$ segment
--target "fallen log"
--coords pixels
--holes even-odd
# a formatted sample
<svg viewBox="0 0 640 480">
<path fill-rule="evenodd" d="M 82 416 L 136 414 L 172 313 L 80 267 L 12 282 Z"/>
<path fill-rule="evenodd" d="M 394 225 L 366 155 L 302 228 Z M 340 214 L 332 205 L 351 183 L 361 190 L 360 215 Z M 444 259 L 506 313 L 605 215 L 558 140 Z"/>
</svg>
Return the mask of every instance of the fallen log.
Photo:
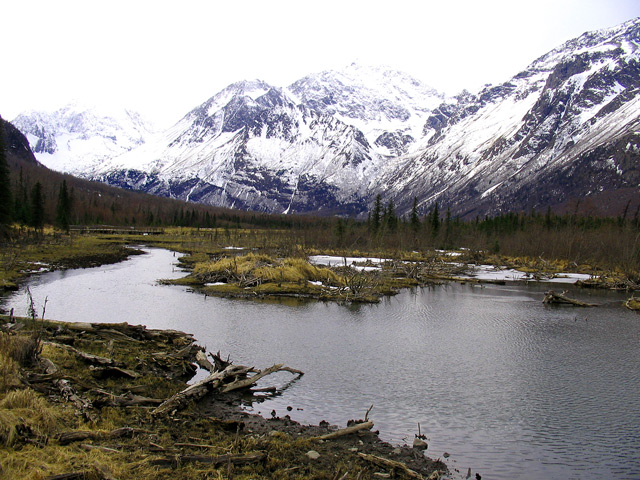
<svg viewBox="0 0 640 480">
<path fill-rule="evenodd" d="M 202 350 L 198 350 L 195 357 L 196 359 L 196 363 L 202 368 L 212 373 L 216 370 L 214 366 L 208 359 L 206 355 Z"/>
<path fill-rule="evenodd" d="M 98 450 L 101 451 L 111 453 L 121 453 L 120 450 L 115 449 L 107 447 L 97 445 L 85 444 L 80 444 L 79 447 L 80 448 L 86 451 Z"/>
<path fill-rule="evenodd" d="M 66 350 L 72 353 L 84 361 L 88 363 L 93 365 L 108 366 L 116 366 L 116 362 L 112 359 L 91 354 L 81 351 L 69 345 L 64 344 L 55 342 L 46 341 L 42 344 L 48 345 Z"/>
<path fill-rule="evenodd" d="M 135 433 L 142 432 L 142 430 L 136 429 L 129 427 L 124 427 L 110 431 L 79 431 L 63 432 L 57 436 L 58 443 L 61 445 L 67 445 L 74 442 L 89 440 L 117 439 L 127 437 L 132 437 Z"/>
<path fill-rule="evenodd" d="M 420 479 L 424 478 L 418 473 L 410 469 L 405 465 L 403 463 L 391 460 L 381 457 L 360 452 L 358 455 L 363 459 L 367 461 L 383 467 L 397 470 L 401 472 L 405 475 L 411 478 Z"/>
<path fill-rule="evenodd" d="M 566 292 L 559 294 L 551 290 L 545 292 L 543 303 L 548 304 L 569 304 L 574 306 L 585 307 L 594 307 L 599 306 L 595 304 L 591 304 L 572 299 L 566 296 Z"/>
<path fill-rule="evenodd" d="M 190 386 L 174 395 L 166 400 L 152 412 L 153 416 L 167 413 L 173 410 L 183 409 L 190 401 L 198 400 L 204 396 L 210 391 L 221 386 L 225 380 L 236 375 L 245 375 L 253 369 L 248 367 L 236 366 L 231 365 L 221 372 L 216 372 L 211 374 L 206 378 Z"/>
<path fill-rule="evenodd" d="M 106 366 L 100 367 L 90 366 L 90 370 L 94 376 L 101 379 L 108 378 L 124 378 L 135 379 L 141 376 L 132 370 L 127 369 L 115 366 Z"/>
<path fill-rule="evenodd" d="M 92 391 L 97 397 L 94 401 L 95 406 L 110 406 L 119 407 L 142 406 L 159 406 L 163 401 L 163 400 L 146 397 L 135 394 L 131 392 L 128 392 L 123 395 L 117 395 L 107 391 L 99 389 L 95 389 Z"/>
<path fill-rule="evenodd" d="M 222 359 L 220 351 L 218 351 L 217 354 L 209 354 L 213 360 L 214 362 L 214 370 L 217 371 L 222 371 L 232 364 L 228 355 L 227 360 Z"/>
<path fill-rule="evenodd" d="M 367 421 L 362 423 L 358 423 L 349 427 L 332 432 L 321 436 L 311 437 L 311 440 L 328 440 L 337 438 L 352 434 L 364 430 L 370 430 L 375 424 L 371 421 Z"/>
<path fill-rule="evenodd" d="M 152 412 L 155 416 L 183 408 L 192 401 L 198 400 L 210 392 L 216 390 L 222 393 L 227 393 L 235 390 L 252 387 L 259 379 L 276 372 L 281 371 L 286 371 L 303 376 L 303 372 L 278 364 L 261 371 L 252 367 L 240 366 L 229 364 L 224 370 L 211 373 L 208 377 L 190 386 L 174 395 L 166 400 Z M 248 377 L 248 373 L 255 373 L 255 375 Z"/>
<path fill-rule="evenodd" d="M 237 379 L 232 382 L 225 385 L 221 391 L 225 393 L 236 390 L 249 387 L 255 384 L 259 379 L 276 372 L 283 371 L 287 371 L 294 374 L 303 375 L 303 372 L 287 367 L 282 364 L 276 364 L 262 371 L 256 371 L 257 373 L 251 377 L 247 377 L 242 379 Z M 255 371 L 253 368 L 249 371 Z"/>
<path fill-rule="evenodd" d="M 149 462 L 153 465 L 176 467 L 185 463 L 204 463 L 212 465 L 214 467 L 225 465 L 245 465 L 257 463 L 263 461 L 267 458 L 267 453 L 262 451 L 241 455 L 226 454 L 217 456 L 203 455 L 179 455 L 154 459 Z"/>
</svg>

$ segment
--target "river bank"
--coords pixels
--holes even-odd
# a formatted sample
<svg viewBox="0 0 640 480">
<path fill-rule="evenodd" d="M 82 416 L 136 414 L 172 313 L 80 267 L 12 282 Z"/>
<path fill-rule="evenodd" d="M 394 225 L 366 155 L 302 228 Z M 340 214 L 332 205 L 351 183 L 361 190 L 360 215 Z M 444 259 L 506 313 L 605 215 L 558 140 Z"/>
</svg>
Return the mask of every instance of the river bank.
<svg viewBox="0 0 640 480">
<path fill-rule="evenodd" d="M 127 242 L 121 237 L 78 235 L 74 236 L 50 233 L 41 235 L 17 237 L 14 241 L 3 243 L 0 254 L 0 291 L 13 291 L 18 289 L 19 284 L 35 273 L 80 268 L 85 268 L 121 262 L 131 256 L 144 253 L 140 250 L 129 246 Z"/>
<path fill-rule="evenodd" d="M 391 445 L 380 440 L 376 432 L 366 429 L 334 439 L 317 439 L 337 429 L 326 423 L 306 427 L 283 415 L 274 414 L 268 419 L 244 411 L 239 404 L 247 401 L 248 392 L 229 394 L 218 393 L 183 409 L 159 415 L 153 413 L 164 399 L 187 387 L 187 382 L 196 371 L 196 353 L 202 350 L 191 335 L 173 330 L 153 330 L 126 324 L 69 323 L 2 317 L 0 353 L 5 376 L 0 401 L 0 472 L 4 478 L 60 479 L 83 478 L 113 479 L 212 478 L 382 478 L 393 473 L 410 478 L 439 478 L 446 473 L 446 465 L 423 456 L 422 450 Z"/>
</svg>

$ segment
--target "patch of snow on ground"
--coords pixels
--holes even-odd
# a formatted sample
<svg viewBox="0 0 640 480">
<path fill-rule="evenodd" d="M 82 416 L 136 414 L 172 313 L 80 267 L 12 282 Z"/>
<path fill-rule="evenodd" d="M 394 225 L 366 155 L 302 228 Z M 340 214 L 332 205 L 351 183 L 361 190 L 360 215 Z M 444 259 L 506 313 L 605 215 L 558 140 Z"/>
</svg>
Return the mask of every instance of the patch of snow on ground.
<svg viewBox="0 0 640 480">
<path fill-rule="evenodd" d="M 367 263 L 372 263 L 378 265 L 390 260 L 388 259 L 369 257 L 346 257 L 323 255 L 315 255 L 309 257 L 309 262 L 316 265 L 335 266 L 344 266 L 346 261 L 346 266 L 355 266 L 356 264 Z"/>
<path fill-rule="evenodd" d="M 482 280 L 519 281 L 535 281 L 531 274 L 514 269 L 502 268 L 489 265 L 479 265 L 474 268 L 473 273 L 462 278 L 472 278 Z M 540 280 L 542 281 L 556 283 L 574 283 L 579 280 L 586 280 L 592 277 L 587 274 L 565 273 L 557 273 L 553 279 Z"/>
</svg>

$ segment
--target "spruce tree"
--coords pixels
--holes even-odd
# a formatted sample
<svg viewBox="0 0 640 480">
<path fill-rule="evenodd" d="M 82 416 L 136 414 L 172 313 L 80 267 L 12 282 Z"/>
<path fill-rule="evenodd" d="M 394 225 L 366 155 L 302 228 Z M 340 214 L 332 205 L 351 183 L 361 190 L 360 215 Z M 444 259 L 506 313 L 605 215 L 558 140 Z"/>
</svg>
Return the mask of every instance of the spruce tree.
<svg viewBox="0 0 640 480">
<path fill-rule="evenodd" d="M 419 232 L 421 224 L 420 219 L 418 213 L 418 204 L 417 197 L 414 197 L 413 204 L 411 212 L 410 221 L 411 228 L 416 235 Z"/>
<path fill-rule="evenodd" d="M 13 203 L 11 199 L 11 186 L 8 163 L 6 158 L 5 139 L 4 141 L 5 134 L 4 121 L 0 116 L 0 233 L 4 233 L 12 221 L 13 213 Z"/>
<path fill-rule="evenodd" d="M 434 238 L 438 233 L 440 225 L 440 218 L 438 206 L 438 203 L 436 202 L 433 209 L 431 217 L 432 236 L 433 234 Z"/>
<path fill-rule="evenodd" d="M 395 213 L 395 207 L 392 199 L 390 199 L 388 203 L 387 208 L 385 214 L 385 222 L 387 227 L 390 232 L 394 232 L 397 227 L 398 220 Z"/>
<path fill-rule="evenodd" d="M 14 206 L 14 219 L 22 225 L 26 225 L 30 224 L 30 208 L 28 194 L 28 189 L 23 177 L 23 171 L 21 167 L 19 174 L 18 185 L 15 193 Z"/>
<path fill-rule="evenodd" d="M 68 233 L 69 232 L 69 228 L 71 212 L 71 198 L 68 191 L 67 187 L 66 180 L 63 180 L 59 191 L 57 207 L 56 214 L 56 222 L 61 229 Z"/>
<path fill-rule="evenodd" d="M 370 225 L 371 229 L 374 234 L 378 232 L 381 223 L 382 217 L 382 203 L 381 196 L 379 193 L 376 197 L 373 210 L 370 217 Z"/>
<path fill-rule="evenodd" d="M 44 197 L 41 182 L 37 182 L 32 189 L 31 196 L 31 226 L 37 229 L 42 229 L 44 225 L 44 218 L 45 214 L 44 207 Z"/>
</svg>

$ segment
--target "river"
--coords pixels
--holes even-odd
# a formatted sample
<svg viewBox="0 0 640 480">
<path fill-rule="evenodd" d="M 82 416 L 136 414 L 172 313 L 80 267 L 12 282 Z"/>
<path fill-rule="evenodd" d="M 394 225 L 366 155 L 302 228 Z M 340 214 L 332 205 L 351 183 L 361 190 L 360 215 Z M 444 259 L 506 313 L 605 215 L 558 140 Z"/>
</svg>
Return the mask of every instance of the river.
<svg viewBox="0 0 640 480">
<path fill-rule="evenodd" d="M 625 294 L 568 288 L 571 296 L 601 305 L 593 310 L 542 305 L 544 285 L 453 285 L 407 290 L 376 305 L 347 306 L 320 302 L 260 302 L 206 297 L 182 287 L 157 285 L 156 280 L 185 275 L 174 265 L 177 254 L 161 249 L 146 249 L 147 255 L 134 256 L 122 263 L 94 268 L 45 273 L 33 276 L 28 283 L 40 316 L 46 300 L 45 317 L 66 321 L 121 322 L 182 330 L 193 334 L 207 350 L 231 355 L 233 362 L 262 368 L 280 362 L 307 373 L 274 399 L 247 408 L 267 415 L 273 409 L 304 423 L 324 421 L 344 426 L 348 419 L 362 418 L 369 405 L 374 405 L 370 416 L 385 441 L 411 444 L 418 425 L 429 440 L 428 456 L 436 458 L 448 453 L 448 467 L 466 473 L 468 467 L 488 479 L 640 479 L 640 316 L 621 307 Z M 28 303 L 25 288 L 3 299 L 3 308 L 25 316 Z M 284 385 L 292 376 L 284 372 L 264 380 Z"/>
</svg>

